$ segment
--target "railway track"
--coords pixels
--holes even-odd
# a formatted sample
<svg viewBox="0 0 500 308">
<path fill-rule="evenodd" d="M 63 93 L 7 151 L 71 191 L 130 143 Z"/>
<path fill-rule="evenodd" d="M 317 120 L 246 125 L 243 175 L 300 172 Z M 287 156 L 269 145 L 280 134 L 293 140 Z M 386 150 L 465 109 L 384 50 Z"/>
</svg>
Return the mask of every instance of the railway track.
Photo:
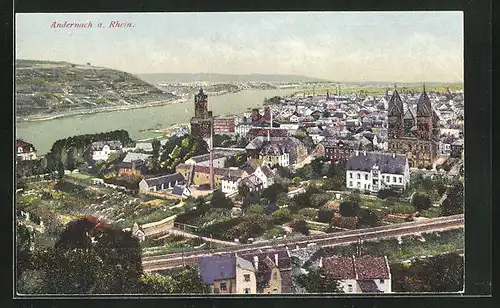
<svg viewBox="0 0 500 308">
<path fill-rule="evenodd" d="M 269 242 L 244 245 L 239 245 L 235 247 L 225 248 L 209 251 L 199 251 L 169 254 L 158 256 L 147 257 L 143 258 L 143 264 L 144 270 L 149 272 L 178 267 L 185 265 L 196 265 L 202 257 L 212 255 L 220 255 L 236 253 L 244 254 L 253 252 L 257 250 L 282 250 L 299 248 L 303 248 L 310 244 L 314 243 L 321 247 L 328 247 L 351 244 L 360 240 L 364 241 L 395 237 L 400 237 L 415 234 L 429 233 L 462 228 L 464 227 L 464 215 L 453 215 L 455 216 L 441 217 L 423 221 L 402 223 L 366 229 L 346 231 L 331 234 L 317 235 L 304 238 L 290 240 L 285 239 Z"/>
</svg>

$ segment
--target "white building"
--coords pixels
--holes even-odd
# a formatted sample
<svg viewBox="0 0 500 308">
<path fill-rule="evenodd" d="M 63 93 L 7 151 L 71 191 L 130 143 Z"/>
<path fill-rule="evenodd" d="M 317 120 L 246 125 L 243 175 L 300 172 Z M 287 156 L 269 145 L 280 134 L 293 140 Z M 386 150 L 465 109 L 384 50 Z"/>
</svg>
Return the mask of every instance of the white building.
<svg viewBox="0 0 500 308">
<path fill-rule="evenodd" d="M 228 175 L 221 178 L 221 191 L 226 194 L 229 194 L 238 191 L 238 188 L 240 183 L 242 179 L 239 177 Z"/>
<path fill-rule="evenodd" d="M 257 166 L 257 167 L 253 174 L 261 180 L 263 184 L 263 188 L 266 188 L 274 184 L 274 178 L 275 174 L 274 173 L 270 168 L 270 167 L 264 164 L 261 166 Z"/>
<path fill-rule="evenodd" d="M 122 145 L 120 141 L 100 141 L 98 142 L 93 142 L 90 146 L 90 150 L 92 155 L 92 159 L 95 161 L 104 160 L 104 161 L 108 160 L 109 156 L 111 153 L 115 153 L 121 151 L 122 147 Z"/>
<path fill-rule="evenodd" d="M 405 155 L 389 153 L 373 152 L 364 152 L 356 151 L 348 160 L 346 166 L 346 184 L 348 189 L 357 189 L 361 191 L 366 191 L 375 193 L 382 189 L 394 188 L 399 189 L 405 189 L 410 181 L 410 171 L 407 157 Z"/>
<path fill-rule="evenodd" d="M 204 166 L 209 167 L 210 165 L 210 154 L 204 154 L 202 155 L 194 156 L 184 162 L 186 164 L 200 166 Z M 224 168 L 225 161 L 227 160 L 228 156 L 232 156 L 230 155 L 223 155 L 225 154 L 215 152 L 214 154 L 213 152 L 213 167 L 216 168 Z"/>
<path fill-rule="evenodd" d="M 16 140 L 16 157 L 17 157 L 22 160 L 36 160 L 37 156 L 36 155 L 36 151 L 33 145 L 22 140 Z"/>
<path fill-rule="evenodd" d="M 357 293 L 392 293 L 392 288 L 390 268 L 388 262 L 387 257 L 372 257 L 368 256 L 356 257 L 331 257 L 324 260 L 320 259 L 320 265 L 324 270 L 326 276 L 330 278 L 338 281 L 343 292 L 348 294 Z"/>
<path fill-rule="evenodd" d="M 240 136 L 246 136 L 248 132 L 252 129 L 252 125 L 248 124 L 238 124 L 235 129 L 235 133 Z"/>
</svg>

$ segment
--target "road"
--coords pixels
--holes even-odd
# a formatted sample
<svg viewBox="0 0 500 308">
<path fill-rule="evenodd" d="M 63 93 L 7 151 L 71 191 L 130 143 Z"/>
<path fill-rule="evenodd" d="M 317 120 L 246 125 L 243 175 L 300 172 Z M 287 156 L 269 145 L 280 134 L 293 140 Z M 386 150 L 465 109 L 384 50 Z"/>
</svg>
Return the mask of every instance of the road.
<svg viewBox="0 0 500 308">
<path fill-rule="evenodd" d="M 345 245 L 357 242 L 359 240 L 365 241 L 419 234 L 426 233 L 438 232 L 446 230 L 464 228 L 464 215 L 453 215 L 455 216 L 442 217 L 430 219 L 424 221 L 408 222 L 386 226 L 357 230 L 345 231 L 332 234 L 316 235 L 305 238 L 293 239 L 283 239 L 269 242 L 244 245 L 240 245 L 236 247 L 226 248 L 209 251 L 200 251 L 169 254 L 161 256 L 147 257 L 143 258 L 143 264 L 144 270 L 148 272 L 161 270 L 178 267 L 185 265 L 197 265 L 199 261 L 202 257 L 215 254 L 220 255 L 235 253 L 243 254 L 253 252 L 259 250 L 263 251 L 268 250 L 285 250 L 288 248 L 303 248 L 310 244 L 316 243 L 319 247 L 327 247 Z"/>
</svg>

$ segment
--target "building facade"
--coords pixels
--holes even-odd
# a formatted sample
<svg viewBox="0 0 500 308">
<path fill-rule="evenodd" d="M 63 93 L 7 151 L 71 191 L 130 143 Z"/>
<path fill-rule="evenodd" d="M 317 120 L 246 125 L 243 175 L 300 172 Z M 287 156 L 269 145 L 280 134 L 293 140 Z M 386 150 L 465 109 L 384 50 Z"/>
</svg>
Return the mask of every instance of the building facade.
<svg viewBox="0 0 500 308">
<path fill-rule="evenodd" d="M 203 139 L 208 137 L 209 139 L 213 125 L 213 121 L 212 112 L 208 110 L 208 95 L 205 94 L 201 88 L 199 92 L 195 97 L 195 116 L 190 120 L 191 128 L 191 135 L 196 136 Z"/>
<path fill-rule="evenodd" d="M 36 160 L 37 157 L 35 147 L 31 144 L 22 140 L 16 140 L 16 157 L 21 160 Z"/>
<path fill-rule="evenodd" d="M 234 117 L 215 117 L 213 120 L 214 134 L 226 134 L 230 135 L 235 134 L 236 130 L 235 119 Z"/>
<path fill-rule="evenodd" d="M 405 190 L 410 180 L 410 171 L 407 157 L 403 154 L 372 152 L 360 152 L 358 151 L 347 160 L 346 169 L 346 184 L 348 189 L 355 189 L 367 192 L 375 193 L 382 189 L 386 189 L 393 188 L 399 190 Z"/>
<path fill-rule="evenodd" d="M 415 113 L 407 104 L 406 111 L 403 102 L 396 88 L 388 104 L 388 151 L 408 156 L 410 166 L 413 167 L 424 165 L 432 165 L 437 158 L 438 154 L 439 130 L 439 118 L 433 108 L 424 86 L 423 91 L 418 100 Z"/>
</svg>

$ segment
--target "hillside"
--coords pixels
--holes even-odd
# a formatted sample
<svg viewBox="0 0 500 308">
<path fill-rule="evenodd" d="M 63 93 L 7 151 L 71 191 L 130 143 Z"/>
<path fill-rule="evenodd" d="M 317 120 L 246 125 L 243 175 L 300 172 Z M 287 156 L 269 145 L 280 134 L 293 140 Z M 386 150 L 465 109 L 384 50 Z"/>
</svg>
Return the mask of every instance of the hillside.
<svg viewBox="0 0 500 308">
<path fill-rule="evenodd" d="M 65 62 L 59 62 L 24 60 L 16 60 L 15 99 L 17 117 L 23 119 L 32 119 L 36 118 L 87 113 L 138 107 L 149 104 L 173 100 L 178 98 L 174 95 L 163 91 L 129 73 L 100 67 L 78 65 Z"/>
<path fill-rule="evenodd" d="M 236 83 L 259 82 L 285 83 L 288 82 L 322 82 L 327 80 L 297 75 L 281 75 L 259 74 L 247 74 L 243 75 L 237 74 L 200 73 L 195 74 L 185 73 L 164 73 L 156 74 L 153 73 L 149 74 L 137 74 L 140 78 L 148 82 L 154 83 L 163 82 L 177 82 L 181 83 L 186 82 L 198 82 L 221 83 Z"/>
</svg>

